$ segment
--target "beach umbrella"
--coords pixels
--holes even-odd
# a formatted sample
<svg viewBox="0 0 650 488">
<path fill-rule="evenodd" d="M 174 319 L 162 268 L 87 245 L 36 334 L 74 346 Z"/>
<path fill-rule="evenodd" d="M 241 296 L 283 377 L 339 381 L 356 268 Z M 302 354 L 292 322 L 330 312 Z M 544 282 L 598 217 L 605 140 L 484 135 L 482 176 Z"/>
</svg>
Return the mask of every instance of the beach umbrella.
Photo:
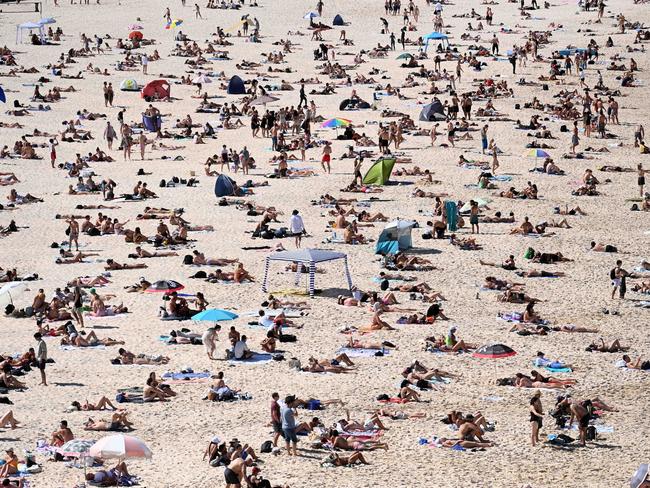
<svg viewBox="0 0 650 488">
<path fill-rule="evenodd" d="M 96 458 L 107 459 L 116 458 L 118 459 L 141 458 L 151 459 L 152 455 L 151 450 L 145 445 L 143 441 L 136 437 L 122 434 L 118 434 L 105 437 L 96 442 L 88 451 L 89 455 Z"/>
<path fill-rule="evenodd" d="M 650 472 L 650 465 L 645 463 L 640 465 L 640 466 L 630 480 L 630 488 L 640 488 L 647 479 Z"/>
<path fill-rule="evenodd" d="M 541 158 L 546 158 L 551 156 L 545 151 L 541 149 L 537 148 L 533 148 L 528 151 L 524 154 L 528 157 Z"/>
<path fill-rule="evenodd" d="M 6 103 L 6 96 L 4 91 L 1 86 L 0 89 L 0 102 Z"/>
<path fill-rule="evenodd" d="M 322 128 L 334 128 L 345 127 L 351 124 L 352 120 L 337 117 L 326 120 L 321 125 Z"/>
<path fill-rule="evenodd" d="M 142 40 L 143 38 L 144 37 L 142 33 L 138 31 L 134 31 L 129 34 L 128 38 L 132 40 L 135 39 Z"/>
<path fill-rule="evenodd" d="M 204 74 L 200 74 L 192 80 L 193 85 L 194 84 L 203 84 L 212 83 L 212 79 Z"/>
<path fill-rule="evenodd" d="M 310 11 L 303 16 L 303 18 L 308 20 L 314 18 L 320 17 L 320 15 L 316 12 Z"/>
<path fill-rule="evenodd" d="M 161 280 L 154 283 L 145 291 L 155 293 L 169 293 L 180 290 L 184 289 L 184 285 L 181 284 L 173 280 Z"/>
<path fill-rule="evenodd" d="M 492 200 L 480 198 L 473 198 L 474 201 L 478 203 L 479 208 L 481 208 L 487 206 L 491 201 Z M 470 202 L 468 201 L 461 207 L 460 211 L 463 212 L 469 211 L 471 208 Z"/>
<path fill-rule="evenodd" d="M 412 54 L 408 53 L 402 53 L 395 59 L 405 59 L 412 58 L 413 56 Z"/>
<path fill-rule="evenodd" d="M 57 449 L 57 451 L 61 456 L 66 457 L 80 457 L 88 451 L 97 441 L 91 440 L 74 439 L 67 442 Z"/>
<path fill-rule="evenodd" d="M 257 97 L 251 101 L 249 105 L 264 105 L 264 107 L 267 103 L 271 103 L 276 101 L 280 99 L 269 95 L 263 95 L 258 97 Z"/>
<path fill-rule="evenodd" d="M 174 20 L 174 21 L 167 23 L 165 29 L 168 30 L 175 28 L 183 24 L 183 20 L 179 19 Z"/>
<path fill-rule="evenodd" d="M 517 353 L 507 345 L 496 343 L 498 344 L 489 344 L 479 347 L 473 354 L 474 357 L 482 358 L 497 359 L 509 357 L 516 355 Z"/>
<path fill-rule="evenodd" d="M 191 317 L 193 321 L 208 321 L 213 322 L 233 320 L 238 318 L 239 316 L 232 312 L 226 310 L 218 309 L 207 309 Z"/>
<path fill-rule="evenodd" d="M 133 31 L 136 30 L 141 30 L 145 28 L 140 24 L 135 23 L 128 26 L 128 29 Z"/>
<path fill-rule="evenodd" d="M 37 23 L 41 25 L 51 24 L 56 23 L 56 20 L 54 18 L 50 17 L 46 17 L 39 20 Z"/>
<path fill-rule="evenodd" d="M 13 304 L 13 299 L 20 294 L 27 290 L 27 285 L 23 282 L 17 281 L 15 282 L 11 282 L 4 284 L 0 290 L 0 307 L 5 307 L 10 304 Z"/>
</svg>

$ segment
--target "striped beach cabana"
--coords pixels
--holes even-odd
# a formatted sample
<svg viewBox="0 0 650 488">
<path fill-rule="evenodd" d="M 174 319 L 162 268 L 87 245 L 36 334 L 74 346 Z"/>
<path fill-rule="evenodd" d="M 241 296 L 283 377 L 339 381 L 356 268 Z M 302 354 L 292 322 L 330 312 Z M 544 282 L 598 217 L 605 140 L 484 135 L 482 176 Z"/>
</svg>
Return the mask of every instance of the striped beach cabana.
<svg viewBox="0 0 650 488">
<path fill-rule="evenodd" d="M 314 249 L 298 249 L 293 251 L 285 251 L 274 253 L 266 257 L 265 263 L 264 278 L 262 284 L 262 291 L 267 292 L 268 288 L 269 269 L 272 261 L 276 261 L 289 262 L 308 266 L 309 272 L 309 294 L 312 298 L 314 294 L 315 284 L 316 264 L 329 261 L 340 260 L 344 261 L 345 274 L 349 290 L 353 287 L 348 265 L 347 255 L 343 253 L 326 250 Z M 301 266 L 297 266 L 295 285 L 299 284 L 301 273 Z"/>
</svg>

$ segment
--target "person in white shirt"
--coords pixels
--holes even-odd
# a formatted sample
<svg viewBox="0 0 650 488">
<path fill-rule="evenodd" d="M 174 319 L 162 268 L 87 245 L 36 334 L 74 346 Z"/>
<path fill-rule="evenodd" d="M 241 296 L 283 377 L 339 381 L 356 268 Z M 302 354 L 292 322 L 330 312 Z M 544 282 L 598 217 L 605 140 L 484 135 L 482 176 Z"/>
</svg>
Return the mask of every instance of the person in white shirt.
<svg viewBox="0 0 650 488">
<path fill-rule="evenodd" d="M 301 248 L 301 241 L 302 237 L 306 232 L 302 218 L 299 214 L 298 210 L 293 210 L 292 215 L 290 221 L 290 232 L 294 235 L 295 239 L 295 244 L 297 248 Z"/>
<path fill-rule="evenodd" d="M 141 62 L 142 66 L 143 74 L 147 75 L 148 58 L 146 54 L 143 54 L 141 57 Z"/>
<path fill-rule="evenodd" d="M 253 354 L 249 349 L 246 343 L 247 339 L 245 335 L 242 335 L 240 340 L 235 343 L 233 350 L 233 355 L 235 359 L 239 360 L 243 360 L 251 358 Z"/>
</svg>

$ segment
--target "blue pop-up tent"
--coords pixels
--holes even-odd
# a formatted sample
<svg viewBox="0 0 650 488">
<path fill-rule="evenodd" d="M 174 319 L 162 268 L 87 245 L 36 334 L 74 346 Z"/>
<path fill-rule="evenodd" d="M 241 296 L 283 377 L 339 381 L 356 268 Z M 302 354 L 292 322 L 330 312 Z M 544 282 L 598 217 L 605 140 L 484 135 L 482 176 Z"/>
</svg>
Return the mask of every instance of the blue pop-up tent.
<svg viewBox="0 0 650 488">
<path fill-rule="evenodd" d="M 412 237 L 411 232 L 416 223 L 415 221 L 405 220 L 398 220 L 388 223 L 379 236 L 376 246 L 376 254 L 388 255 L 391 254 L 396 254 L 400 251 L 406 250 L 412 247 Z"/>
<path fill-rule="evenodd" d="M 241 95 L 246 93 L 245 85 L 243 80 L 239 76 L 235 75 L 230 79 L 227 89 L 227 94 Z"/>
<path fill-rule="evenodd" d="M 217 178 L 215 184 L 214 192 L 216 197 L 235 196 L 236 192 L 235 182 L 229 177 L 221 173 Z"/>
<path fill-rule="evenodd" d="M 443 42 L 443 46 L 445 41 L 449 44 L 448 37 L 448 36 L 442 33 L 438 32 L 433 32 L 422 37 L 425 42 L 425 46 L 424 51 L 426 52 L 428 48 L 430 40 L 439 40 Z"/>
</svg>

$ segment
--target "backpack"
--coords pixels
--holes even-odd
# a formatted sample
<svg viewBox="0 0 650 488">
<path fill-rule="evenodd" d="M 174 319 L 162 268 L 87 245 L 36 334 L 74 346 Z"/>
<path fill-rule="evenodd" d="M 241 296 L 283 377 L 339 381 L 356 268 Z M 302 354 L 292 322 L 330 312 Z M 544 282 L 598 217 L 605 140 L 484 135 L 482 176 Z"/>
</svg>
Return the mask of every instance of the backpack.
<svg viewBox="0 0 650 488">
<path fill-rule="evenodd" d="M 524 258 L 527 259 L 532 259 L 535 255 L 535 250 L 531 247 L 529 247 L 524 254 Z"/>
<path fill-rule="evenodd" d="M 183 260 L 183 264 L 185 265 L 189 265 L 193 264 L 193 256 L 191 255 L 185 255 Z"/>
<path fill-rule="evenodd" d="M 597 431 L 595 426 L 588 426 L 586 432 L 586 440 L 588 441 L 592 441 L 596 440 L 597 436 Z"/>
<path fill-rule="evenodd" d="M 279 337 L 279 341 L 283 343 L 286 342 L 296 342 L 297 340 L 297 336 L 292 334 L 281 334 Z"/>
<path fill-rule="evenodd" d="M 273 442 L 268 440 L 263 442 L 260 448 L 260 452 L 263 453 L 271 453 L 273 448 Z"/>
</svg>

